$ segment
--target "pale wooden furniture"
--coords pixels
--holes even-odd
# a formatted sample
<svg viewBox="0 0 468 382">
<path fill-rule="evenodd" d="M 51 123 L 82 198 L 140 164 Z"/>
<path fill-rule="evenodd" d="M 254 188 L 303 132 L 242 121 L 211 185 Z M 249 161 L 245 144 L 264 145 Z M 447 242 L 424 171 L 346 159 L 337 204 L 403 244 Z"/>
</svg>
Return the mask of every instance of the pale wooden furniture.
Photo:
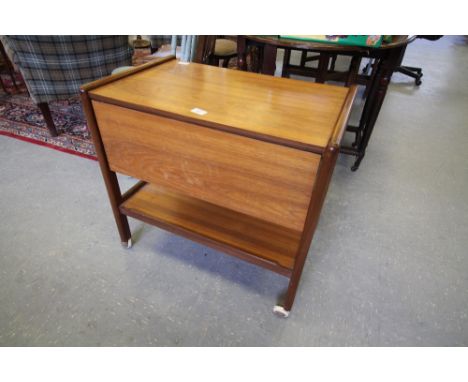
<svg viewBox="0 0 468 382">
<path fill-rule="evenodd" d="M 183 64 L 168 57 L 89 84 L 82 87 L 82 99 L 121 239 L 125 246 L 132 245 L 127 216 L 133 217 L 241 258 L 289 277 L 290 282 L 285 301 L 274 309 L 287 316 L 293 303 L 299 280 L 336 160 L 341 141 L 356 89 L 297 81 L 191 63 Z M 115 172 L 126 174 L 142 180 L 122 196 Z"/>
</svg>

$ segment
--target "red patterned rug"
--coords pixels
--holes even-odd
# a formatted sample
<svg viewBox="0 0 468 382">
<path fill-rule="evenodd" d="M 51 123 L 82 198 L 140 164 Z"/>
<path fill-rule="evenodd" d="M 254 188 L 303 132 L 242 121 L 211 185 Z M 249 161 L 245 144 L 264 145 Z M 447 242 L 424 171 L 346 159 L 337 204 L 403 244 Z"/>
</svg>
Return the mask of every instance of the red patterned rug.
<svg viewBox="0 0 468 382">
<path fill-rule="evenodd" d="M 44 120 L 40 111 L 35 105 L 24 88 L 15 89 L 9 77 L 2 75 L 3 81 L 7 88 L 8 93 L 3 92 L 0 87 L 0 135 L 4 135 L 49 147 L 61 151 L 96 160 L 95 150 L 84 117 L 79 97 L 64 101 L 51 102 L 50 107 L 59 137 L 50 137 Z"/>
<path fill-rule="evenodd" d="M 97 160 L 95 151 L 80 103 L 79 97 L 63 101 L 51 102 L 49 105 L 59 136 L 55 137 L 50 136 L 41 112 L 31 100 L 19 74 L 16 83 L 21 84 L 17 90 L 7 73 L 0 73 L 1 78 L 7 90 L 6 94 L 0 87 L 0 135 L 8 136 L 52 148 L 57 150 L 92 159 Z M 237 58 L 230 59 L 229 68 L 237 70 Z M 247 55 L 248 66 L 253 65 L 251 55 Z"/>
</svg>

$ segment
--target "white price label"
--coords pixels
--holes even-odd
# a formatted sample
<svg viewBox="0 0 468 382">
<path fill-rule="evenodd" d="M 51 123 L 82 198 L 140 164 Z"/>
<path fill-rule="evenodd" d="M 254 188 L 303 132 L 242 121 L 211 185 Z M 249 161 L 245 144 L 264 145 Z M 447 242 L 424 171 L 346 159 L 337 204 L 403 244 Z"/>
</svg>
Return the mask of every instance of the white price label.
<svg viewBox="0 0 468 382">
<path fill-rule="evenodd" d="M 200 115 L 206 115 L 208 112 L 205 110 L 198 108 L 194 108 L 190 111 L 193 113 Z"/>
</svg>

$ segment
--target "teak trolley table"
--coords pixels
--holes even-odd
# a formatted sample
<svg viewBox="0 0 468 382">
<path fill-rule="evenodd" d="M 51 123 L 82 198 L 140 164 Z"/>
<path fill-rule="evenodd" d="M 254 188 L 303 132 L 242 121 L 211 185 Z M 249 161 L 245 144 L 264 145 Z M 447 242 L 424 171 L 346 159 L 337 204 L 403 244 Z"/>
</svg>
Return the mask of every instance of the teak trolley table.
<svg viewBox="0 0 468 382">
<path fill-rule="evenodd" d="M 125 246 L 131 247 L 131 236 L 127 215 L 220 250 L 289 277 L 290 281 L 283 305 L 275 307 L 274 312 L 287 317 L 292 306 L 303 267 L 329 184 L 356 89 L 298 81 L 192 63 L 183 64 L 170 57 L 82 86 L 81 96 L 121 240 Z M 115 172 L 142 180 L 122 195 Z"/>
</svg>

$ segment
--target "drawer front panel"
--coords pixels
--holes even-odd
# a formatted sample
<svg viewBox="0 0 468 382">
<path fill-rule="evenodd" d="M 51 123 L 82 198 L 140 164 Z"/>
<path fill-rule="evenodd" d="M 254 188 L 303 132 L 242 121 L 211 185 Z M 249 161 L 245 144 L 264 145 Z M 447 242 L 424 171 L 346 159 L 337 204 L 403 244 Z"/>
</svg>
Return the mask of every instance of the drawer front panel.
<svg viewBox="0 0 468 382">
<path fill-rule="evenodd" d="M 320 155 L 213 129 L 154 115 L 100 102 L 93 101 L 93 106 L 110 168 L 114 171 L 129 175 L 147 182 L 160 185 L 193 197 L 296 230 L 302 231 L 319 162 Z"/>
</svg>

